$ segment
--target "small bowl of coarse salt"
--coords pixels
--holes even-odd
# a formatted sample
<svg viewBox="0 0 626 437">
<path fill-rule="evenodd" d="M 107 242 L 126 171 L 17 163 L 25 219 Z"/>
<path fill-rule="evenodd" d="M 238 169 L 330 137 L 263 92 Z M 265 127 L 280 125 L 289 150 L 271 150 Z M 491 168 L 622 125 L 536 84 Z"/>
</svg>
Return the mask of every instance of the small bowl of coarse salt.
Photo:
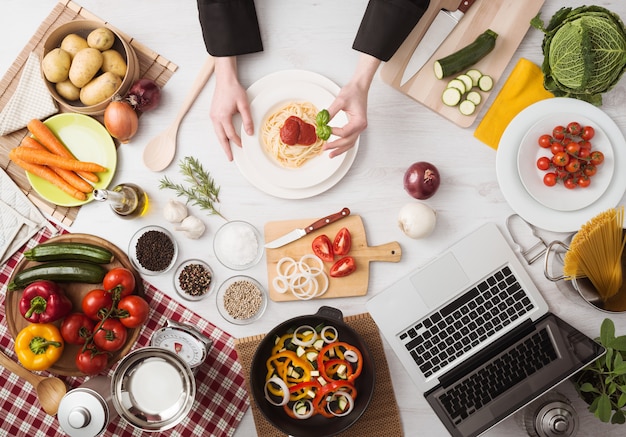
<svg viewBox="0 0 626 437">
<path fill-rule="evenodd" d="M 187 300 L 195 301 L 200 300 L 207 296 L 214 287 L 215 280 L 213 271 L 209 265 L 203 261 L 198 259 L 192 259 L 182 262 L 177 268 L 174 275 L 174 285 L 176 290 L 181 297 Z"/>
<path fill-rule="evenodd" d="M 224 319 L 231 323 L 240 325 L 252 323 L 260 318 L 263 314 L 267 306 L 267 295 L 263 287 L 258 281 L 251 277 L 243 275 L 238 275 L 230 278 L 223 282 L 218 290 L 216 299 L 218 310 Z"/>
<path fill-rule="evenodd" d="M 254 266 L 259 262 L 263 255 L 263 246 L 261 243 L 261 236 L 258 230 L 254 226 L 247 222 L 243 221 L 230 221 L 220 227 L 217 231 L 215 235 L 213 244 L 214 252 L 218 260 L 226 267 L 233 270 L 245 270 Z"/>
</svg>

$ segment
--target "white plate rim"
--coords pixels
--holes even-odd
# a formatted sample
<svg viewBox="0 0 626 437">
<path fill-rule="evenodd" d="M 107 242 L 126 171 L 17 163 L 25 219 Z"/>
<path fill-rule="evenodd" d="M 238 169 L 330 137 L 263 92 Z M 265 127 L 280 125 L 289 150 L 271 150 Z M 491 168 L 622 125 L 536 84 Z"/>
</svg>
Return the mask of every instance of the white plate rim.
<svg viewBox="0 0 626 437">
<path fill-rule="evenodd" d="M 580 112 L 600 126 L 611 139 L 614 149 L 616 169 L 626 164 L 626 141 L 621 131 L 615 122 L 599 108 L 580 100 L 562 97 L 556 97 L 543 100 L 533 104 L 522 111 L 509 123 L 502 136 L 496 153 L 496 174 L 501 191 L 512 209 L 529 223 L 546 230 L 557 232 L 575 232 L 586 222 L 598 214 L 617 205 L 626 191 L 626 172 L 615 171 L 613 179 L 604 195 L 591 205 L 576 211 L 556 211 L 544 206 L 532 198 L 525 189 L 520 179 L 517 169 L 517 151 L 521 138 L 529 127 L 546 115 L 557 111 Z"/>
</svg>

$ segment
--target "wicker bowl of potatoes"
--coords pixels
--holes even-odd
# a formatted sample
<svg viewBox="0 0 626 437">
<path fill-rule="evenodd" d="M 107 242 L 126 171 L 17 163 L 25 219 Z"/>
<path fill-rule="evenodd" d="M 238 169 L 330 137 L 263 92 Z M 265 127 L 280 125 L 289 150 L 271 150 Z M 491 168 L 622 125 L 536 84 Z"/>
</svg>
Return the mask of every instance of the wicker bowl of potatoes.
<svg viewBox="0 0 626 437">
<path fill-rule="evenodd" d="M 125 95 L 139 76 L 139 64 L 137 56 L 131 45 L 115 30 L 100 22 L 85 20 L 75 20 L 62 25 L 52 31 L 45 42 L 41 60 L 41 71 L 50 93 L 62 108 L 69 111 L 90 115 L 102 115 L 114 95 Z"/>
</svg>

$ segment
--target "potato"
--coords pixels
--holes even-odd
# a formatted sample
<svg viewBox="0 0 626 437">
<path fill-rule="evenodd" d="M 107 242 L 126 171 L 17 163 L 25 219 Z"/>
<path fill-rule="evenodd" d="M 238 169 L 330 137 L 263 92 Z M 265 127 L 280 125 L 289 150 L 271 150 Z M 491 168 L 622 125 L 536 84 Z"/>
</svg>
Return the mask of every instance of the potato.
<svg viewBox="0 0 626 437">
<path fill-rule="evenodd" d="M 118 76 L 110 72 L 106 72 L 91 81 L 80 90 L 80 100 L 84 105 L 89 106 L 100 103 L 113 96 L 122 83 L 122 79 Z"/>
<path fill-rule="evenodd" d="M 110 49 L 113 45 L 115 41 L 115 35 L 110 29 L 103 27 L 92 30 L 87 37 L 87 41 L 90 47 L 103 51 Z"/>
<path fill-rule="evenodd" d="M 81 88 L 91 81 L 101 68 L 103 61 L 103 57 L 100 51 L 97 49 L 88 47 L 77 52 L 72 61 L 69 73 L 69 78 L 73 84 L 79 88 Z"/>
<path fill-rule="evenodd" d="M 67 80 L 60 82 L 56 83 L 56 90 L 60 96 L 67 100 L 71 101 L 75 101 L 79 99 L 80 95 L 80 89 L 73 84 L 68 78 Z"/>
<path fill-rule="evenodd" d="M 71 57 L 69 53 L 59 48 L 55 48 L 45 55 L 42 61 L 42 68 L 44 75 L 48 81 L 55 83 L 63 81 L 67 79 L 69 74 L 71 63 Z"/>
<path fill-rule="evenodd" d="M 111 72 L 123 78 L 126 74 L 127 69 L 127 65 L 124 59 L 121 54 L 117 51 L 113 49 L 110 49 L 102 52 L 103 59 L 103 63 L 101 67 L 103 72 Z"/>
<path fill-rule="evenodd" d="M 69 53 L 72 59 L 79 50 L 89 47 L 86 39 L 76 34 L 68 34 L 62 41 L 60 47 L 62 49 Z"/>
</svg>

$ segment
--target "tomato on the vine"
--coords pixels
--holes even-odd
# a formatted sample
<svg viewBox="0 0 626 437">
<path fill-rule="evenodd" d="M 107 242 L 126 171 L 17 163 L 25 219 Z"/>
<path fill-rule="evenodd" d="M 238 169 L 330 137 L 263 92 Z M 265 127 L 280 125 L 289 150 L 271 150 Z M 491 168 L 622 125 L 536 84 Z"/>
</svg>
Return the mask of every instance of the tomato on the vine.
<svg viewBox="0 0 626 437">
<path fill-rule="evenodd" d="M 565 146 L 565 151 L 569 154 L 574 156 L 578 156 L 581 148 L 579 144 L 577 142 L 571 141 Z"/>
<path fill-rule="evenodd" d="M 109 318 L 102 321 L 96 326 L 93 338 L 95 345 L 103 351 L 112 352 L 119 350 L 125 345 L 127 337 L 127 330 L 120 320 L 111 318 Z"/>
<path fill-rule="evenodd" d="M 589 177 L 585 176 L 579 176 L 577 180 L 577 185 L 583 188 L 589 187 L 591 180 Z"/>
<path fill-rule="evenodd" d="M 576 183 L 576 179 L 573 177 L 567 177 L 564 181 L 564 186 L 569 189 L 573 189 L 576 188 L 577 184 Z"/>
<path fill-rule="evenodd" d="M 557 181 L 557 177 L 556 173 L 553 172 L 549 172 L 544 175 L 543 181 L 546 186 L 551 186 L 549 187 L 556 185 Z"/>
<path fill-rule="evenodd" d="M 108 354 L 96 350 L 88 347 L 87 349 L 78 353 L 75 358 L 75 363 L 78 370 L 83 373 L 89 375 L 95 375 L 102 372 L 107 368 L 108 360 Z"/>
<path fill-rule="evenodd" d="M 555 154 L 554 155 L 552 159 L 553 164 L 559 167 L 563 167 L 567 165 L 570 160 L 569 155 L 565 152 L 559 152 Z"/>
<path fill-rule="evenodd" d="M 67 344 L 83 345 L 92 334 L 96 323 L 84 313 L 71 313 L 62 320 L 60 328 L 61 335 Z"/>
<path fill-rule="evenodd" d="M 581 135 L 580 135 L 583 140 L 588 141 L 594 137 L 595 133 L 595 129 L 591 126 L 585 126 L 582 131 Z"/>
<path fill-rule="evenodd" d="M 117 316 L 120 322 L 127 328 L 136 328 L 145 324 L 149 318 L 150 306 L 141 296 L 135 295 L 129 295 L 120 300 L 117 306 L 118 309 Z"/>
<path fill-rule="evenodd" d="M 544 157 L 540 157 L 537 161 L 537 165 L 538 169 L 543 170 L 547 170 L 550 168 L 552 160 L 551 162 L 550 158 L 543 156 Z"/>
<path fill-rule="evenodd" d="M 539 137 L 538 142 L 539 146 L 543 148 L 550 148 L 552 144 L 552 138 L 550 135 L 544 134 Z"/>
<path fill-rule="evenodd" d="M 561 140 L 565 137 L 566 129 L 564 126 L 556 126 L 553 130 L 552 136 L 556 139 L 559 140 Z"/>
<path fill-rule="evenodd" d="M 578 157 L 585 160 L 590 157 L 591 152 L 591 148 L 581 147 L 579 152 Z"/>
<path fill-rule="evenodd" d="M 94 289 L 89 292 L 83 297 L 82 304 L 82 310 L 91 320 L 100 320 L 111 310 L 113 303 L 112 295 L 108 291 L 101 289 Z"/>
<path fill-rule="evenodd" d="M 108 291 L 113 292 L 114 287 L 119 291 L 119 298 L 124 297 L 133 293 L 136 285 L 136 280 L 134 274 L 129 269 L 122 267 L 117 267 L 108 271 L 105 275 L 103 281 L 103 288 Z"/>
<path fill-rule="evenodd" d="M 567 132 L 572 136 L 578 136 L 580 135 L 582 131 L 582 127 L 580 123 L 576 122 L 570 122 L 567 126 Z"/>
<path fill-rule="evenodd" d="M 598 151 L 592 151 L 590 157 L 590 163 L 594 165 L 598 165 L 603 163 L 604 159 L 604 155 L 602 152 Z"/>
<path fill-rule="evenodd" d="M 570 173 L 574 173 L 580 170 L 580 163 L 578 159 L 572 158 L 571 158 L 565 167 L 565 170 Z"/>
<path fill-rule="evenodd" d="M 588 177 L 594 176 L 597 172 L 597 168 L 596 166 L 592 164 L 587 164 L 589 165 L 586 165 L 583 171 L 583 174 Z"/>
<path fill-rule="evenodd" d="M 559 142 L 553 142 L 551 145 L 551 151 L 553 155 L 557 153 L 563 152 L 565 150 L 563 144 Z"/>
</svg>

